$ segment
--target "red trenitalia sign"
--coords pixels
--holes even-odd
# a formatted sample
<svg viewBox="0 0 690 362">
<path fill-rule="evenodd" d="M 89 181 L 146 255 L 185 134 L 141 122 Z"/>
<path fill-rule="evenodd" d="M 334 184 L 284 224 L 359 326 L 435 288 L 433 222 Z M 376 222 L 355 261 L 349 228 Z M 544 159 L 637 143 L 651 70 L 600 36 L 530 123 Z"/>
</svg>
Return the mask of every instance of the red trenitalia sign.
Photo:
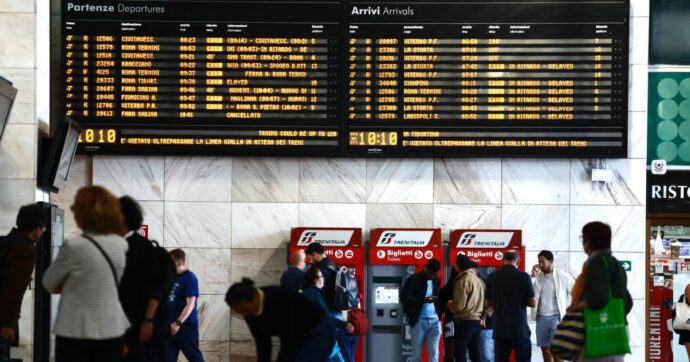
<svg viewBox="0 0 690 362">
<path fill-rule="evenodd" d="M 369 259 L 371 264 L 415 265 L 424 264 L 429 260 L 433 258 L 443 261 L 443 249 L 441 241 L 441 229 L 396 229 L 382 228 L 371 230 L 370 238 Z"/>
<path fill-rule="evenodd" d="M 499 267 L 503 265 L 503 256 L 506 251 L 514 250 L 520 253 L 521 257 L 524 261 L 524 253 L 522 248 L 521 235 L 521 230 L 467 230 L 462 229 L 450 231 L 450 259 L 452 263 L 460 252 L 467 256 L 478 265 Z"/>
<path fill-rule="evenodd" d="M 292 229 L 291 234 L 290 251 L 290 255 L 300 249 L 305 250 L 310 244 L 318 242 L 324 247 L 324 253 L 338 265 L 350 265 L 362 263 L 364 259 L 364 252 L 362 246 L 362 233 L 360 228 L 320 228 L 298 227 Z"/>
</svg>

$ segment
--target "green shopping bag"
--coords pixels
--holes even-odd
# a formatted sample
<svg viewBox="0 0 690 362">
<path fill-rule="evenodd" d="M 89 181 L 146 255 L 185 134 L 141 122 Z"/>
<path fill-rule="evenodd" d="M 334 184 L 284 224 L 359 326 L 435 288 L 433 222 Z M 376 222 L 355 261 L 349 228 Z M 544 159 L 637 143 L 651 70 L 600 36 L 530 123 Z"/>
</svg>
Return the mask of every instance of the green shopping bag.
<svg viewBox="0 0 690 362">
<path fill-rule="evenodd" d="M 608 295 L 609 293 L 609 302 L 605 307 L 599 310 L 594 310 L 587 308 L 584 309 L 585 328 L 585 339 L 584 358 L 591 358 L 624 354 L 631 353 L 629 345 L 626 324 L 624 302 L 622 298 L 613 298 L 611 288 L 609 284 Z M 604 263 L 608 271 L 608 263 L 604 256 Z"/>
</svg>

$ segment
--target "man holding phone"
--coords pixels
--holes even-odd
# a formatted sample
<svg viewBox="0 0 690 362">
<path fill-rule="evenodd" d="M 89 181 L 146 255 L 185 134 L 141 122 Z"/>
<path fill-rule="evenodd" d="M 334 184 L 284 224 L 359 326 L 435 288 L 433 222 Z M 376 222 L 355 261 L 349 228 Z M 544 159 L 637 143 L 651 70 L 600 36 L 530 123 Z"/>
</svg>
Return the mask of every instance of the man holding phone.
<svg viewBox="0 0 690 362">
<path fill-rule="evenodd" d="M 428 362 L 439 362 L 439 344 L 441 336 L 441 329 L 440 316 L 442 309 L 438 302 L 439 287 L 438 274 L 442 265 L 435 259 L 430 259 L 423 270 L 408 277 L 404 284 L 401 295 L 403 309 L 407 316 L 407 322 L 410 329 L 412 353 L 411 362 L 420 362 L 423 348 L 426 341 L 428 356 Z"/>
</svg>

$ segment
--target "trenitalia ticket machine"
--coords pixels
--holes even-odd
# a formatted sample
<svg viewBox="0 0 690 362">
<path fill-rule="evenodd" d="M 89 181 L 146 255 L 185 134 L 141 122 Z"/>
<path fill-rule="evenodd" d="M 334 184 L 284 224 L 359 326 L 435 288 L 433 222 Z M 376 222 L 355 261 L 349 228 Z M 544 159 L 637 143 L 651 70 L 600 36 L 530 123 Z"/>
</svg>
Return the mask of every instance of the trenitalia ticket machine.
<svg viewBox="0 0 690 362">
<path fill-rule="evenodd" d="M 369 248 L 369 260 L 367 276 L 367 313 L 370 324 L 370 329 L 367 335 L 367 346 L 366 357 L 368 362 L 407 362 L 411 354 L 410 331 L 406 324 L 401 302 L 401 291 L 406 278 L 422 269 L 429 259 L 435 258 L 443 264 L 444 258 L 444 249 L 442 245 L 440 229 L 403 229 L 382 228 L 371 230 Z M 439 281 L 444 281 L 443 269 L 440 270 Z"/>
<path fill-rule="evenodd" d="M 313 228 L 305 227 L 297 227 L 292 229 L 288 258 L 290 259 L 295 252 L 299 250 L 306 250 L 309 244 L 317 242 L 322 244 L 326 255 L 340 267 L 344 266 L 354 271 L 359 287 L 361 295 L 360 299 L 362 304 L 362 308 L 365 308 L 366 295 L 364 290 L 366 270 L 365 251 L 362 241 L 362 232 L 361 228 L 327 228 L 317 227 Z M 364 362 L 364 343 L 363 338 L 360 338 L 355 356 L 355 362 Z M 309 257 L 307 261 L 309 263 Z"/>
<path fill-rule="evenodd" d="M 520 261 L 517 269 L 525 271 L 525 249 L 522 245 L 521 230 L 476 230 L 460 229 L 451 231 L 449 243 L 450 248 L 449 253 L 448 265 L 451 266 L 455 263 L 455 258 L 459 253 L 463 253 L 478 265 L 480 277 L 485 280 L 491 272 L 503 265 L 503 254 L 507 251 L 517 251 L 520 256 Z"/>
</svg>

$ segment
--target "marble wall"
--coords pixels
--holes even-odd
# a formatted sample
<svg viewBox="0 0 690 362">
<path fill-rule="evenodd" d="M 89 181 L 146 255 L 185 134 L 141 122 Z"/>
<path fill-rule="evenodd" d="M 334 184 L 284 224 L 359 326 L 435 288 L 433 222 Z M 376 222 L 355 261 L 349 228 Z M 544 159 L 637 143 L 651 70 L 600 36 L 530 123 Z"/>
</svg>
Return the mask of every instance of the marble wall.
<svg viewBox="0 0 690 362">
<path fill-rule="evenodd" d="M 170 248 L 181 247 L 188 251 L 191 269 L 199 276 L 202 295 L 199 300 L 202 346 L 208 361 L 251 361 L 254 354 L 253 342 L 244 323 L 231 315 L 222 298 L 229 284 L 247 275 L 261 284 L 276 283 L 284 267 L 290 226 L 350 226 L 368 229 L 382 226 L 441 227 L 446 235 L 453 228 L 522 228 L 528 265 L 535 263 L 538 251 L 545 248 L 555 251 L 557 266 L 576 275 L 584 258 L 578 237 L 583 224 L 591 220 L 604 220 L 614 228 L 614 251 L 619 258 L 634 263 L 628 284 L 636 304 L 629 318 L 633 353 L 628 360 L 644 361 L 644 253 L 647 56 L 650 0 L 631 0 L 629 158 L 600 161 L 615 174 L 611 184 L 592 184 L 589 171 L 598 160 L 476 159 L 400 159 L 378 160 L 350 159 L 134 157 L 78 157 L 72 172 L 68 189 L 52 198 L 67 210 L 67 233 L 77 231 L 68 209 L 75 191 L 80 185 L 101 184 L 119 194 L 128 194 L 142 202 L 151 236 Z M 48 107 L 46 49 L 47 35 L 48 3 L 19 0 L 0 0 L 0 74 L 14 81 L 20 91 L 7 134 L 0 148 L 0 232 L 12 226 L 17 207 L 35 200 L 37 118 L 46 117 Z M 22 350 L 24 361 L 31 361 L 31 312 L 22 314 Z M 24 311 L 31 311 L 32 290 L 26 296 Z M 535 349 L 534 360 L 542 359 Z"/>
<path fill-rule="evenodd" d="M 36 30 L 36 8 L 33 1 L 19 0 L 0 0 L 0 76 L 13 82 L 18 91 L 13 110 L 0 147 L 0 233 L 5 234 L 14 225 L 17 211 L 21 205 L 32 203 L 36 198 L 35 188 L 37 135 L 36 98 L 36 48 L 35 44 Z M 13 355 L 31 361 L 31 351 L 33 340 L 32 312 L 33 296 L 33 287 L 25 293 L 20 323 L 20 349 L 13 349 Z"/>
</svg>

